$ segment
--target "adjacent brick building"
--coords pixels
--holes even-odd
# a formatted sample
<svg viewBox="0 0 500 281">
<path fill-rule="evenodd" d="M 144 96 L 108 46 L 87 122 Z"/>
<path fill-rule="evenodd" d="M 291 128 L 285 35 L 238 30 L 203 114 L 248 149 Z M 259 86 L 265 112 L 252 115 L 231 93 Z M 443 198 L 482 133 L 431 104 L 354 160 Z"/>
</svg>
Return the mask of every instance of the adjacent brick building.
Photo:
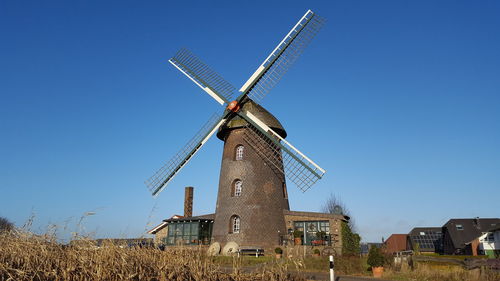
<svg viewBox="0 0 500 281">
<path fill-rule="evenodd" d="M 407 250 L 407 241 L 408 235 L 406 234 L 392 234 L 388 239 L 384 241 L 384 252 L 392 254 L 400 251 L 404 251 Z"/>
</svg>

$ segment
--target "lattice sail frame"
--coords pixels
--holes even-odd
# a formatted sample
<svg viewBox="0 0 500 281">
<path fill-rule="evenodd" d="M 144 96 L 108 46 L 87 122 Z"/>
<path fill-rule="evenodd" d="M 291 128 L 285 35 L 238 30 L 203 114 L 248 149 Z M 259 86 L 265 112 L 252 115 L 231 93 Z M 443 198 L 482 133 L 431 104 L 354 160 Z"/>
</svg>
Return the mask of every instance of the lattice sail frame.
<svg viewBox="0 0 500 281">
<path fill-rule="evenodd" d="M 236 100 L 236 104 L 250 98 L 258 103 L 262 100 L 272 87 L 274 87 L 324 24 L 324 20 L 310 10 L 306 13 L 264 61 L 264 62 L 240 89 L 240 94 Z M 270 159 L 277 170 L 284 174 L 304 192 L 318 180 L 322 177 L 325 171 L 318 166 L 294 147 L 264 124 L 265 127 L 255 124 L 242 114 L 244 118 L 252 124 L 253 140 L 257 140 L 256 136 L 270 145 L 268 149 L 274 150 Z M 208 139 L 230 118 L 232 113 L 227 110 L 221 114 L 213 116 L 191 140 L 188 144 L 150 178 L 145 183 L 155 196 L 165 188 L 168 183 L 187 163 Z M 190 52 L 182 48 L 169 62 L 222 105 L 228 104 L 233 97 L 235 88 Z"/>
<path fill-rule="evenodd" d="M 271 164 L 276 169 L 282 173 L 298 187 L 302 192 L 306 191 L 320 179 L 324 176 L 325 171 L 298 150 L 252 114 L 247 112 L 242 116 L 249 122 L 244 133 L 246 142 L 267 162 Z"/>
<path fill-rule="evenodd" d="M 173 178 L 188 162 L 201 148 L 204 144 L 217 130 L 227 119 L 221 118 L 221 114 L 215 113 L 207 122 L 185 146 L 173 157 L 152 176 L 148 179 L 145 183 L 154 196 L 161 192 Z"/>
<path fill-rule="evenodd" d="M 241 88 L 242 95 L 246 94 L 254 101 L 259 103 L 267 94 L 280 80 L 290 67 L 293 64 L 325 23 L 326 20 L 309 10 L 299 21 L 264 61 L 246 83 Z"/>
<path fill-rule="evenodd" d="M 234 92 L 236 92 L 236 88 L 229 83 L 188 50 L 183 48 L 172 58 L 168 61 L 188 77 L 221 104 L 228 103 L 232 98 Z"/>
</svg>

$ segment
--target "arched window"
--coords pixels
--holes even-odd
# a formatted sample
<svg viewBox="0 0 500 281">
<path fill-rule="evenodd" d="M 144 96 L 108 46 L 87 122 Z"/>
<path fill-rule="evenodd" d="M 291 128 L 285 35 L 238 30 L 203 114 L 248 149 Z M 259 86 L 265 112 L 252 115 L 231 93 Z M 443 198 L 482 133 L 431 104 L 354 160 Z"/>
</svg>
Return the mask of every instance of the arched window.
<svg viewBox="0 0 500 281">
<path fill-rule="evenodd" d="M 240 217 L 236 215 L 233 215 L 230 220 L 230 233 L 239 233 L 240 231 Z"/>
<path fill-rule="evenodd" d="M 235 156 L 235 160 L 243 160 L 244 148 L 244 146 L 243 145 L 239 145 L 236 147 Z"/>
<path fill-rule="evenodd" d="M 234 183 L 234 196 L 238 197 L 241 196 L 242 190 L 242 181 L 240 180 L 236 180 Z"/>
</svg>

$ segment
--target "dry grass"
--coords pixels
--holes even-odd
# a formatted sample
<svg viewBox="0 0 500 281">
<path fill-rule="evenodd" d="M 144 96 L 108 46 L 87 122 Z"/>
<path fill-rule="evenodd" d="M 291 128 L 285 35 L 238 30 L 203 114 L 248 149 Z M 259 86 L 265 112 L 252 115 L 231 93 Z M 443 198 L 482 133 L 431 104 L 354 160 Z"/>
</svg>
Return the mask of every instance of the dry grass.
<svg viewBox="0 0 500 281">
<path fill-rule="evenodd" d="M 278 264 L 264 267 L 257 272 L 249 273 L 240 272 L 238 264 L 235 264 L 234 271 L 229 273 L 225 272 L 208 258 L 201 249 L 176 249 L 163 251 L 149 248 L 123 248 L 110 244 L 100 248 L 95 247 L 91 241 L 82 240 L 69 246 L 56 243 L 52 236 L 37 236 L 27 233 L 13 235 L 0 234 L 0 280 L 229 280 L 247 281 L 260 280 L 304 280 L 298 277 L 289 276 L 287 268 Z"/>
<path fill-rule="evenodd" d="M 500 273 L 491 271 L 486 269 L 467 270 L 455 265 L 432 265 L 424 263 L 419 263 L 417 267 L 413 270 L 403 271 L 402 272 L 389 269 L 384 273 L 384 278 L 392 280 L 419 281 L 437 281 L 435 280 L 444 281 L 500 281 Z"/>
<path fill-rule="evenodd" d="M 300 275 L 300 271 L 324 271 L 328 264 L 327 258 L 293 259 L 276 260 L 271 257 L 251 259 L 221 257 L 217 258 L 205 256 L 205 250 L 198 248 L 177 248 L 164 251 L 150 248 L 125 248 L 112 244 L 98 248 L 92 240 L 80 239 L 75 243 L 64 245 L 56 242 L 54 235 L 39 236 L 24 232 L 15 234 L 0 234 L 0 280 L 204 280 L 251 281 L 264 280 L 268 281 L 305 280 Z M 458 266 L 418 263 L 415 269 L 401 272 L 387 269 L 384 278 L 393 280 L 420 281 L 464 281 L 500 281 L 500 273 L 482 270 L 467 271 Z M 337 274 L 345 274 L 362 275 L 367 273 L 364 259 L 339 257 L 335 260 Z M 247 266 L 254 267 L 253 272 L 244 272 Z M 290 275 L 291 271 L 299 274 Z"/>
</svg>

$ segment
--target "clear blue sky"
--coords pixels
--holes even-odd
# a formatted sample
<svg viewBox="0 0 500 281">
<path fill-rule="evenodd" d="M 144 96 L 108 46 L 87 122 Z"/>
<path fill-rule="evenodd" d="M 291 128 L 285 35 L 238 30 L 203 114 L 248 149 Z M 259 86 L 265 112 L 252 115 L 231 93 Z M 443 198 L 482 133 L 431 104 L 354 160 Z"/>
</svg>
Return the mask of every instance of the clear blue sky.
<svg viewBox="0 0 500 281">
<path fill-rule="evenodd" d="M 50 222 L 74 231 L 76 222 L 85 211 L 96 211 L 95 215 L 85 218 L 85 231 L 96 231 L 98 237 L 132 237 L 141 235 L 148 224 L 183 212 L 183 186 L 195 186 L 194 214 L 214 212 L 223 143 L 214 137 L 155 201 L 142 182 L 181 148 L 220 106 L 166 61 L 180 48 L 187 47 L 234 85 L 239 88 L 307 9 L 311 9 L 329 21 L 280 83 L 272 90 L 263 103 L 286 127 L 291 142 L 328 171 L 324 179 L 304 194 L 289 183 L 290 204 L 293 210 L 317 211 L 331 192 L 341 197 L 354 216 L 364 241 L 376 241 L 393 233 L 406 233 L 416 226 L 440 226 L 452 217 L 500 217 L 500 1 L 305 1 L 295 2 L 240 1 L 0 1 L 0 214 L 20 226 L 34 213 L 34 230 L 43 232 Z"/>
</svg>

